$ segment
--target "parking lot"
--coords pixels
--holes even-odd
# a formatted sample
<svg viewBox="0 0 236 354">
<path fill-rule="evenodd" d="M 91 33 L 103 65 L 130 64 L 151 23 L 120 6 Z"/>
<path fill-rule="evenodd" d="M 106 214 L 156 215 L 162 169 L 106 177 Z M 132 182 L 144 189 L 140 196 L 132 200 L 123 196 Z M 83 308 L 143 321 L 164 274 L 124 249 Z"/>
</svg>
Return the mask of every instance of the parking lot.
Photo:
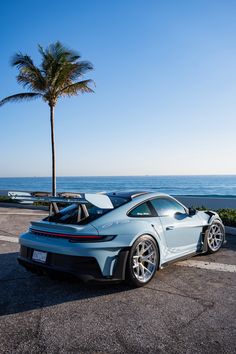
<svg viewBox="0 0 236 354">
<path fill-rule="evenodd" d="M 88 284 L 67 279 L 57 280 L 29 273 L 17 264 L 17 255 L 19 248 L 17 241 L 18 234 L 27 228 L 30 220 L 40 219 L 45 212 L 27 209 L 7 208 L 0 207 L 0 353 L 7 353 L 236 353 L 236 236 L 227 235 L 227 244 L 215 255 L 198 256 L 184 263 L 175 264 L 158 272 L 152 281 L 145 288 L 133 289 L 124 284 Z"/>
</svg>

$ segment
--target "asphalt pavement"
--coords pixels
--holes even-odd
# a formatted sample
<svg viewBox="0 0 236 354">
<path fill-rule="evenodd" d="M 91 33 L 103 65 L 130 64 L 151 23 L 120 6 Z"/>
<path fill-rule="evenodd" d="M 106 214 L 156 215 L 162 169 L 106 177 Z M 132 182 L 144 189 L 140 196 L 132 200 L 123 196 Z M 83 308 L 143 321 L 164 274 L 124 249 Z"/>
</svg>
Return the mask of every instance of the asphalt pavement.
<svg viewBox="0 0 236 354">
<path fill-rule="evenodd" d="M 27 228 L 30 220 L 42 218 L 41 211 L 19 210 L 0 208 L 0 284 L 0 353 L 140 353 L 236 353 L 236 237 L 227 235 L 227 244 L 215 255 L 198 256 L 191 259 L 197 262 L 215 264 L 232 265 L 233 267 L 206 269 L 193 266 L 175 264 L 157 272 L 155 277 L 146 287 L 134 289 L 124 284 L 88 284 L 67 279 L 57 280 L 29 273 L 17 264 L 19 246 L 16 242 L 18 234 Z M 29 213 L 34 215 L 24 215 Z"/>
</svg>

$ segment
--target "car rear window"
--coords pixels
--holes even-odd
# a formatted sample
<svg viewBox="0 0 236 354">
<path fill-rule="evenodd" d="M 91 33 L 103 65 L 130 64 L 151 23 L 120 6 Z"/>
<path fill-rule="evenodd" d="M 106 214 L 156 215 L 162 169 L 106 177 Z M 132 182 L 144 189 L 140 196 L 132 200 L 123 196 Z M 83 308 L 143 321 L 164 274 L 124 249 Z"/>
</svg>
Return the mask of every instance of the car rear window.
<svg viewBox="0 0 236 354">
<path fill-rule="evenodd" d="M 102 209 L 95 206 L 91 204 L 86 204 L 86 208 L 88 213 L 88 215 L 83 215 L 83 210 L 81 215 L 82 217 L 80 221 L 78 216 L 79 212 L 79 208 L 78 204 L 74 203 L 65 208 L 61 209 L 59 213 L 53 215 L 46 218 L 45 220 L 52 222 L 60 223 L 65 224 L 75 224 L 82 225 L 87 224 L 92 221 L 98 218 L 107 213 L 113 209 Z M 125 198 L 115 196 L 111 196 L 109 197 L 113 205 L 114 209 L 117 208 L 122 205 L 128 202 L 130 200 Z"/>
</svg>

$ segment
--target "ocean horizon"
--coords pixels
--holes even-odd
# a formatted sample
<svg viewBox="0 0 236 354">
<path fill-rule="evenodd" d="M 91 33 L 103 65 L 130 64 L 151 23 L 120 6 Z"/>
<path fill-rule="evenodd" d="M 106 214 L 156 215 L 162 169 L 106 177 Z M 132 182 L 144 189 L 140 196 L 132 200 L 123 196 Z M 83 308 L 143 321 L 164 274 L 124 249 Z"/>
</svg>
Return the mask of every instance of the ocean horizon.
<svg viewBox="0 0 236 354">
<path fill-rule="evenodd" d="M 236 197 L 236 175 L 168 175 L 156 175 L 146 175 L 142 176 L 75 176 L 57 177 L 57 192 L 65 191 L 70 192 L 95 192 L 119 190 L 147 190 L 165 193 L 175 195 L 187 195 L 222 196 Z M 12 190 L 19 191 L 51 191 L 51 177 L 0 177 L 0 191 L 8 191 Z"/>
</svg>

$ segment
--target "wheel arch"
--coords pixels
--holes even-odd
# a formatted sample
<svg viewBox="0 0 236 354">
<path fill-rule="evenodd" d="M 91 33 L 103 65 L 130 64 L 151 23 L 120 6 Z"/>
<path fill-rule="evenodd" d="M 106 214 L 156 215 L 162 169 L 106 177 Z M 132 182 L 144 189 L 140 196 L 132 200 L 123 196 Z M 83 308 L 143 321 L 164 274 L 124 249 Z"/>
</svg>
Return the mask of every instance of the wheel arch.
<svg viewBox="0 0 236 354">
<path fill-rule="evenodd" d="M 202 253 L 208 253 L 207 235 L 207 234 L 209 231 L 214 222 L 218 222 L 220 223 L 222 227 L 224 232 L 223 235 L 223 243 L 227 242 L 226 241 L 225 234 L 225 228 L 223 223 L 221 219 L 216 215 L 212 215 L 214 216 L 211 216 L 208 222 L 208 224 L 203 227 L 204 239 Z"/>
<path fill-rule="evenodd" d="M 150 232 L 143 232 L 143 233 L 138 235 L 132 240 L 132 244 L 130 245 L 130 249 L 139 237 L 147 235 L 148 236 L 152 237 L 154 240 L 158 249 L 159 256 L 158 263 L 158 268 L 157 268 L 158 270 L 160 266 L 161 256 L 161 249 L 158 241 L 156 236 L 155 236 Z"/>
<path fill-rule="evenodd" d="M 161 260 L 161 251 L 159 243 L 155 236 L 150 232 L 142 232 L 141 234 L 135 235 L 137 236 L 132 239 L 132 241 L 128 247 L 123 247 L 125 248 L 121 249 L 118 255 L 116 263 L 114 267 L 113 274 L 113 279 L 118 279 L 125 280 L 125 276 L 128 258 L 131 249 L 133 245 L 139 237 L 144 236 L 146 235 L 151 237 L 154 241 L 157 247 L 159 255 L 158 264 L 157 270 L 158 269 L 160 268 Z"/>
<path fill-rule="evenodd" d="M 160 260 L 160 250 L 159 245 L 155 237 L 152 233 L 144 232 L 140 234 L 133 240 L 134 242 L 131 247 L 126 267 L 126 281 L 136 287 L 140 287 L 148 283 L 154 276 L 156 272 L 159 268 Z M 149 245 L 145 250 L 144 244 Z M 141 244 L 141 248 L 139 247 Z M 148 250 L 146 254 L 146 250 Z M 134 257 L 138 257 L 136 259 Z"/>
<path fill-rule="evenodd" d="M 212 216 L 209 220 L 209 222 L 207 226 L 207 229 L 209 229 L 212 224 L 216 221 L 220 223 L 222 225 L 224 232 L 224 241 L 225 239 L 225 227 L 221 219 L 218 215 L 216 215 Z"/>
</svg>

